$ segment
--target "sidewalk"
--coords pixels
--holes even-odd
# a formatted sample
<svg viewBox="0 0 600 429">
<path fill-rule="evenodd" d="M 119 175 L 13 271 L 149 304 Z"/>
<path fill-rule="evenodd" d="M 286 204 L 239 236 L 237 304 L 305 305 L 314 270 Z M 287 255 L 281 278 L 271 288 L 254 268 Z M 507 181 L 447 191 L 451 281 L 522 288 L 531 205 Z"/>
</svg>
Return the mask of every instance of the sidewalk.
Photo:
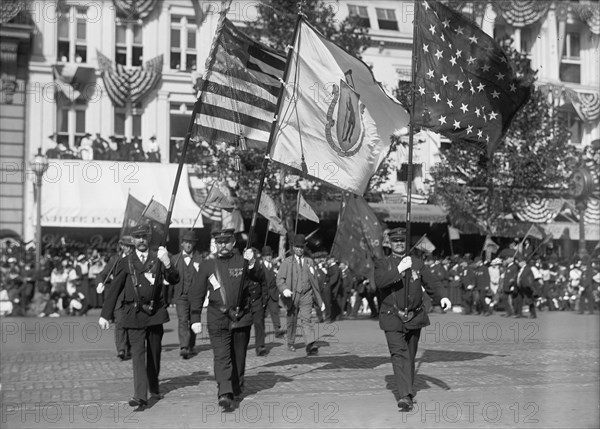
<svg viewBox="0 0 600 429">
<path fill-rule="evenodd" d="M 222 414 L 216 403 L 216 384 L 213 377 L 211 348 L 204 333 L 199 335 L 195 357 L 183 361 L 178 354 L 176 316 L 172 313 L 165 330 L 160 389 L 166 397 L 141 413 L 134 413 L 126 402 L 132 391 L 131 361 L 121 362 L 116 357 L 112 331 L 99 331 L 96 313 L 84 317 L 47 319 L 3 318 L 1 370 L 2 428 L 97 427 L 124 428 L 136 426 L 151 428 L 222 427 L 322 428 L 405 427 L 536 427 L 599 427 L 599 317 L 560 312 L 543 312 L 535 320 L 453 314 L 431 314 L 432 325 L 422 331 L 417 363 L 417 405 L 412 413 L 398 413 L 394 396 L 395 384 L 384 336 L 376 321 L 361 319 L 318 325 L 321 341 L 320 356 L 307 358 L 301 351 L 288 352 L 281 339 L 275 339 L 271 328 L 266 342 L 271 352 L 265 357 L 257 357 L 252 347 L 248 354 L 245 396 L 234 412 Z"/>
</svg>

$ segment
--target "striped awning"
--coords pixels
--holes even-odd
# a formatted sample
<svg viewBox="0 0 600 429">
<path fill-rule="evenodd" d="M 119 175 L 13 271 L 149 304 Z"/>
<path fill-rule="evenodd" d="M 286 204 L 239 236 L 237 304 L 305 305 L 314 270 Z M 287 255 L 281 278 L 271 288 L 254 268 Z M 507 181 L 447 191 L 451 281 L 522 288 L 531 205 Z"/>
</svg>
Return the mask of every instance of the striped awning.
<svg viewBox="0 0 600 429">
<path fill-rule="evenodd" d="M 441 206 L 430 204 L 425 204 L 415 205 L 411 204 L 411 222 L 420 223 L 446 223 L 448 213 Z M 406 222 L 406 204 L 368 203 L 381 220 L 388 222 Z"/>
</svg>

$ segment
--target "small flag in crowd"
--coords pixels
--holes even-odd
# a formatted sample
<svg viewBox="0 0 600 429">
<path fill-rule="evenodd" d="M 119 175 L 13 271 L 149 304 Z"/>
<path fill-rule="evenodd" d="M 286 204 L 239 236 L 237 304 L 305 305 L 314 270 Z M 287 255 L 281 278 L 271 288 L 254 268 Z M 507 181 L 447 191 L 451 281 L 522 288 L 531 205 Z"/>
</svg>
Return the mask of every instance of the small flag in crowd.
<svg viewBox="0 0 600 429">
<path fill-rule="evenodd" d="M 488 155 L 492 154 L 507 130 L 514 115 L 527 101 L 531 91 L 530 84 L 519 80 L 511 66 L 509 60 L 497 42 L 461 14 L 436 1 L 416 1 L 417 27 L 415 41 L 417 56 L 415 88 L 415 124 L 426 127 L 451 139 L 474 143 L 487 149 Z"/>
<path fill-rule="evenodd" d="M 532 224 L 526 233 L 524 238 L 523 240 L 528 237 L 532 237 L 539 240 L 543 240 L 545 238 L 546 234 L 544 230 L 539 226 L 535 224 Z"/>
<path fill-rule="evenodd" d="M 222 181 L 216 180 L 211 187 L 203 205 L 216 207 L 221 209 L 226 210 L 231 212 L 236 206 L 235 201 L 231 194 L 231 192 L 225 183 Z"/>
<path fill-rule="evenodd" d="M 206 62 L 206 70 L 204 78 L 197 85 L 200 91 L 198 96 L 202 104 L 195 120 L 195 135 L 208 142 L 221 142 L 266 150 L 277 102 L 286 61 L 285 54 L 274 50 L 248 37 L 230 22 L 223 13 L 220 18 L 209 56 Z"/>
<path fill-rule="evenodd" d="M 79 98 L 83 93 L 84 97 L 90 97 L 96 89 L 94 85 L 95 75 L 95 69 L 92 67 L 85 67 L 69 63 L 62 65 L 53 65 L 54 82 L 59 90 L 72 102 Z"/>
<path fill-rule="evenodd" d="M 145 211 L 147 206 L 129 193 L 126 205 L 120 236 L 131 235 L 131 231 L 138 225 L 144 223 L 148 224 L 152 232 L 150 240 L 150 245 L 153 247 L 159 245 L 164 234 L 165 224 L 146 217 Z"/>
<path fill-rule="evenodd" d="M 258 212 L 265 217 L 269 221 L 268 226 L 268 230 L 275 232 L 279 234 L 285 234 L 286 230 L 284 225 L 278 214 L 277 207 L 274 200 L 267 194 L 263 192 L 259 203 L 259 207 Z"/>
<path fill-rule="evenodd" d="M 143 215 L 148 218 L 155 221 L 166 225 L 167 219 L 167 215 L 168 211 L 166 207 L 157 201 L 152 198 L 148 204 L 145 208 Z"/>
<path fill-rule="evenodd" d="M 317 215 L 313 209 L 303 197 L 300 191 L 298 191 L 298 197 L 297 195 L 298 200 L 297 202 L 298 214 L 309 220 L 319 224 L 320 221 Z"/>
<path fill-rule="evenodd" d="M 230 212 L 223 209 L 221 213 L 222 223 L 222 229 L 234 229 L 235 233 L 240 233 L 245 231 L 244 220 L 240 208 L 235 208 Z"/>
<path fill-rule="evenodd" d="M 384 258 L 383 247 L 383 229 L 375 214 L 362 196 L 344 194 L 339 216 L 337 230 L 331 250 L 331 254 L 341 261 L 346 263 L 354 274 L 362 276 L 370 280 L 371 284 L 374 285 L 374 259 Z"/>
<path fill-rule="evenodd" d="M 483 250 L 490 253 L 496 253 L 499 249 L 499 245 L 493 241 L 491 237 L 487 235 L 483 245 Z"/>
<path fill-rule="evenodd" d="M 450 240 L 459 240 L 460 238 L 460 230 L 457 228 L 450 226 L 448 226 L 448 231 Z"/>
<path fill-rule="evenodd" d="M 413 247 L 427 254 L 432 254 L 436 247 L 428 238 L 425 233 L 417 242 Z"/>
<path fill-rule="evenodd" d="M 351 55 L 319 33 L 301 18 L 289 66 L 290 72 L 286 80 L 286 91 L 278 114 L 279 118 L 270 155 L 271 159 L 311 177 L 341 189 L 360 195 L 364 193 L 372 176 L 388 153 L 391 142 L 390 138 L 395 130 L 407 125 L 409 121 L 408 112 L 394 99 L 387 94 L 375 79 L 369 66 Z"/>
</svg>

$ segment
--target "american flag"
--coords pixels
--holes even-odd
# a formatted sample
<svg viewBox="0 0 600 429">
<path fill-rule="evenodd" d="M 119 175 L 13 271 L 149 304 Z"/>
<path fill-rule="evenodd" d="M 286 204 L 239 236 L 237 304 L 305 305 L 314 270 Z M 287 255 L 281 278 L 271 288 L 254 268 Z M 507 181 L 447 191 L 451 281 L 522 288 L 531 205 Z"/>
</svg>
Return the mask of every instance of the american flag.
<svg viewBox="0 0 600 429">
<path fill-rule="evenodd" d="M 266 149 L 275 112 L 286 62 L 286 55 L 274 50 L 250 38 L 234 26 L 223 14 L 220 19 L 207 64 L 204 78 L 199 83 L 200 92 L 198 96 L 202 104 L 195 121 L 195 135 L 208 142 L 223 142 L 250 148 Z"/>
<path fill-rule="evenodd" d="M 486 147 L 489 155 L 494 152 L 508 128 L 514 115 L 527 100 L 532 88 L 528 83 L 520 81 L 511 67 L 509 59 L 498 44 L 472 22 L 462 15 L 435 1 L 423 1 L 416 4 L 416 25 L 415 47 L 417 56 L 415 87 L 415 124 L 429 128 L 453 140 L 460 140 Z"/>
</svg>

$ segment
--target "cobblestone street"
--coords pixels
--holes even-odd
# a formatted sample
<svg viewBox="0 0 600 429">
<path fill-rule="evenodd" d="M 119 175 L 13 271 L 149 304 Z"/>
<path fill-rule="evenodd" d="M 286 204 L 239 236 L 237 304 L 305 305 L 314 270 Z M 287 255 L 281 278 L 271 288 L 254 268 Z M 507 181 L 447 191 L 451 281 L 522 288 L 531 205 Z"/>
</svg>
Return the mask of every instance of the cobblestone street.
<svg viewBox="0 0 600 429">
<path fill-rule="evenodd" d="M 166 397 L 143 412 L 134 413 L 126 402 L 132 393 L 131 361 L 121 362 L 116 357 L 112 331 L 99 331 L 96 313 L 80 318 L 33 319 L 3 318 L 2 323 L 1 393 L 2 397 L 2 428 L 67 427 L 174 427 L 517 427 L 599 427 L 599 317 L 560 312 L 542 312 L 537 319 L 470 316 L 452 313 L 431 315 L 432 325 L 422 331 L 417 363 L 417 405 L 411 413 L 398 413 L 394 396 L 395 385 L 385 339 L 376 321 L 365 319 L 318 325 L 321 338 L 319 357 L 306 357 L 301 349 L 293 353 L 286 350 L 282 339 L 275 339 L 271 331 L 267 341 L 270 351 L 267 357 L 257 357 L 251 347 L 248 354 L 245 395 L 234 412 L 222 414 L 216 403 L 216 384 L 213 379 L 212 352 L 205 334 L 199 335 L 196 350 L 199 354 L 188 360 L 181 360 L 178 351 L 175 314 L 165 328 L 160 390 Z"/>
</svg>

